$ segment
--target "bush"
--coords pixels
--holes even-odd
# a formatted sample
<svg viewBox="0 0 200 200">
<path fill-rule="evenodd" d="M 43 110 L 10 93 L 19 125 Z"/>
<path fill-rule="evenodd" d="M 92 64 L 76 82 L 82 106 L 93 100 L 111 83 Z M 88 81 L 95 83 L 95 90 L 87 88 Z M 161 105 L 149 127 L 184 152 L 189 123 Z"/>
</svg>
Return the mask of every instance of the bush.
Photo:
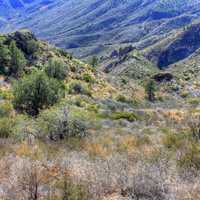
<svg viewBox="0 0 200 200">
<path fill-rule="evenodd" d="M 10 56 L 10 52 L 8 48 L 4 45 L 0 43 L 0 73 L 5 74 L 6 74 L 7 67 L 9 66 L 10 61 L 11 57 Z"/>
<path fill-rule="evenodd" d="M 98 65 L 99 60 L 98 57 L 94 56 L 89 60 L 89 64 L 94 68 L 96 68 Z"/>
<path fill-rule="evenodd" d="M 13 120 L 6 117 L 2 118 L 0 118 L 0 138 L 7 138 L 11 136 L 12 134 L 13 129 L 14 125 L 14 121 Z"/>
<path fill-rule="evenodd" d="M 187 145 L 181 154 L 181 155 L 177 162 L 180 167 L 184 167 L 184 168 L 200 170 L 200 148 L 198 143 L 191 143 Z"/>
<path fill-rule="evenodd" d="M 172 148 L 176 148 L 174 149 L 180 148 L 183 143 L 183 139 L 182 141 L 183 137 L 181 135 L 173 134 L 175 133 L 171 133 L 169 134 L 168 134 L 164 137 L 162 141 L 165 147 L 170 149 Z"/>
<path fill-rule="evenodd" d="M 136 114 L 132 112 L 115 112 L 111 114 L 111 118 L 115 120 L 124 119 L 125 119 L 131 122 L 136 121 L 138 118 Z"/>
<path fill-rule="evenodd" d="M 170 192 L 168 183 L 165 176 L 166 172 L 165 171 L 167 166 L 161 166 L 164 164 L 148 165 L 150 164 L 141 163 L 141 166 L 138 166 L 138 172 L 133 175 L 131 186 L 124 191 L 122 191 L 122 195 L 127 196 L 131 199 L 136 200 L 134 199 L 143 200 L 141 199 L 147 200 L 145 199 L 152 200 L 168 200 Z"/>
<path fill-rule="evenodd" d="M 39 46 L 38 42 L 32 39 L 33 40 L 30 40 L 27 42 L 26 51 L 28 55 L 31 55 L 35 53 L 39 50 Z"/>
<path fill-rule="evenodd" d="M 52 108 L 41 113 L 38 119 L 43 135 L 47 136 L 52 140 L 60 140 L 67 139 L 72 137 L 81 138 L 85 136 L 86 136 L 86 127 L 84 123 L 80 119 L 76 118 L 75 119 L 71 117 L 67 109 L 65 108 L 58 109 L 54 108 Z"/>
<path fill-rule="evenodd" d="M 50 78 L 40 71 L 36 71 L 26 76 L 22 79 L 18 81 L 14 84 L 14 98 L 13 103 L 15 108 L 20 111 L 25 112 L 28 114 L 33 116 L 38 115 L 40 110 L 48 107 L 51 106 L 60 100 L 64 95 L 64 86 L 59 82 L 55 79 Z"/>
<path fill-rule="evenodd" d="M 81 184 L 77 184 L 73 183 L 73 181 L 68 177 L 64 177 L 63 183 L 62 186 L 62 199 L 65 200 L 89 200 L 89 193 L 85 186 Z"/>
<path fill-rule="evenodd" d="M 132 99 L 123 95 L 122 96 L 121 94 L 117 96 L 116 99 L 118 101 L 124 103 L 136 105 L 139 103 L 134 99 Z"/>
<path fill-rule="evenodd" d="M 12 75 L 16 76 L 17 77 L 21 75 L 24 69 L 26 64 L 26 60 L 24 56 L 24 55 L 21 50 L 16 47 L 16 43 L 13 41 L 12 41 L 9 47 L 10 51 L 11 58 L 10 63 L 9 74 Z"/>
<path fill-rule="evenodd" d="M 59 80 L 63 80 L 67 77 L 68 73 L 68 68 L 62 60 L 54 59 L 50 59 L 46 67 L 45 66 L 45 71 L 48 76 L 52 78 L 55 78 Z"/>
<path fill-rule="evenodd" d="M 13 107 L 11 103 L 7 101 L 5 101 L 1 103 L 0 106 L 0 117 L 9 117 L 13 111 Z"/>
<path fill-rule="evenodd" d="M 13 129 L 12 136 L 15 140 L 16 141 L 21 142 L 28 139 L 29 142 L 33 140 L 31 139 L 39 138 L 39 132 L 40 132 L 39 128 L 36 123 L 34 119 L 30 119 L 27 115 L 16 115 L 14 119 L 15 123 Z"/>
<path fill-rule="evenodd" d="M 200 140 L 200 115 L 198 114 L 197 114 L 193 113 L 195 114 L 191 114 L 189 118 L 187 120 L 187 124 L 190 129 L 190 130 L 193 135 L 193 136 L 196 140 Z"/>
<path fill-rule="evenodd" d="M 93 83 L 94 81 L 93 77 L 89 74 L 88 73 L 84 73 L 83 76 L 83 80 L 89 83 Z"/>
<path fill-rule="evenodd" d="M 83 85 L 79 82 L 74 82 L 70 84 L 69 89 L 69 94 L 81 94 L 91 96 L 91 93 L 87 87 Z"/>
<path fill-rule="evenodd" d="M 79 137 L 81 138 L 86 136 L 86 127 L 82 120 L 80 119 L 71 119 L 69 126 L 69 136 L 72 137 Z"/>
<path fill-rule="evenodd" d="M 147 93 L 147 99 L 152 102 L 155 101 L 155 96 L 156 86 L 156 82 L 154 80 L 150 79 L 147 83 L 145 87 L 146 95 Z"/>
</svg>

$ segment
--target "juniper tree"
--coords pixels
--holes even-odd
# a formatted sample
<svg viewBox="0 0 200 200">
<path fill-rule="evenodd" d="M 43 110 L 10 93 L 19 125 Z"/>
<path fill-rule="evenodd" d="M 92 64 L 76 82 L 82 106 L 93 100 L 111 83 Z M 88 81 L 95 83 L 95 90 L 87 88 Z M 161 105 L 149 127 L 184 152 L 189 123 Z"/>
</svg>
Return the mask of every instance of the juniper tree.
<svg viewBox="0 0 200 200">
<path fill-rule="evenodd" d="M 20 49 L 18 49 L 15 42 L 13 40 L 10 44 L 9 48 L 10 52 L 11 59 L 10 62 L 9 74 L 17 77 L 21 75 L 24 69 L 26 64 L 26 60 L 23 53 Z"/>
</svg>

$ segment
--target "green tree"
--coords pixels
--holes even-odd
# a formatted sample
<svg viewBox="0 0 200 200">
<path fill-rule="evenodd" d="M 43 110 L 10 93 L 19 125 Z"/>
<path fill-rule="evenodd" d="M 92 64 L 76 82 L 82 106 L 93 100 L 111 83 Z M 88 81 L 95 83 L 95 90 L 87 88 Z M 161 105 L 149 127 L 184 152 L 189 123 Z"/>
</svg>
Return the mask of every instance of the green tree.
<svg viewBox="0 0 200 200">
<path fill-rule="evenodd" d="M 26 51 L 28 55 L 31 55 L 36 53 L 39 49 L 39 43 L 36 41 L 32 39 L 33 40 L 28 41 L 26 47 Z"/>
<path fill-rule="evenodd" d="M 46 67 L 45 66 L 45 71 L 48 76 L 54 78 L 58 79 L 59 80 L 64 80 L 67 76 L 68 72 L 68 68 L 67 67 L 63 61 L 58 59 L 50 59 Z"/>
<path fill-rule="evenodd" d="M 147 83 L 145 88 L 147 96 L 147 99 L 152 102 L 155 101 L 155 97 L 156 87 L 156 82 L 154 80 L 150 79 Z"/>
<path fill-rule="evenodd" d="M 64 88 L 63 84 L 56 80 L 57 79 L 50 78 L 43 72 L 39 71 L 35 71 L 29 75 L 27 75 L 20 80 L 15 83 L 14 86 L 14 90 L 13 92 L 14 96 L 13 105 L 14 103 L 14 108 L 20 111 L 28 113 L 30 115 L 34 116 L 38 115 L 40 110 L 48 107 L 51 106 L 60 100 L 64 95 Z"/>
<path fill-rule="evenodd" d="M 10 52 L 8 48 L 4 45 L 1 43 L 0 44 L 0 72 L 2 73 L 6 73 L 6 67 L 8 67 L 10 62 L 11 57 L 10 56 Z"/>
<path fill-rule="evenodd" d="M 10 50 L 11 59 L 9 73 L 11 75 L 13 75 L 17 77 L 21 75 L 24 69 L 26 64 L 26 60 L 21 50 L 17 48 L 16 44 L 13 40 L 10 44 L 9 48 Z"/>
</svg>

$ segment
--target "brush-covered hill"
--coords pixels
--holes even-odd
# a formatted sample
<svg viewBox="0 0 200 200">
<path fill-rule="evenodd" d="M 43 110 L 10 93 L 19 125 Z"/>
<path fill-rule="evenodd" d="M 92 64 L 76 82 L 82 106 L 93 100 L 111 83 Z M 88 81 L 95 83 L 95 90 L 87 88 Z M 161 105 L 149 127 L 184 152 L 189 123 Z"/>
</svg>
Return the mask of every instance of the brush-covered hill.
<svg viewBox="0 0 200 200">
<path fill-rule="evenodd" d="M 71 49 L 74 53 L 80 57 L 86 57 L 92 54 L 101 54 L 109 49 L 113 49 L 114 46 L 121 44 L 133 44 L 139 42 L 141 46 L 148 46 L 163 38 L 169 32 L 178 28 L 183 27 L 189 24 L 199 17 L 199 1 L 173 0 L 168 1 L 158 0 L 154 1 L 148 0 L 123 0 L 101 1 L 97 0 L 93 1 L 86 0 L 82 1 L 78 0 L 72 0 L 64 1 L 60 0 L 52 1 L 8 1 L 2 0 L 0 5 L 0 9 L 7 7 L 6 11 L 8 12 L 3 14 L 5 20 L 5 15 L 15 13 L 15 18 L 9 18 L 8 21 L 9 27 L 1 26 L 1 31 L 5 31 L 12 28 L 29 27 L 39 36 L 46 39 L 55 44 L 66 49 Z"/>
<path fill-rule="evenodd" d="M 137 81 L 143 81 L 147 79 L 153 75 L 154 74 L 159 72 L 158 67 L 146 58 L 143 55 L 140 51 L 131 46 L 125 46 L 127 47 L 122 47 L 118 50 L 116 50 L 112 51 L 110 55 L 106 57 L 103 57 L 100 61 L 101 70 L 102 70 L 108 74 L 116 77 L 116 79 L 124 77 L 128 80 Z"/>
<path fill-rule="evenodd" d="M 99 72 L 96 72 L 92 67 L 87 64 L 80 61 L 72 57 L 71 53 L 68 53 L 63 50 L 50 45 L 44 41 L 38 40 L 32 32 L 26 29 L 7 34 L 0 35 L 1 59 L 1 73 L 7 80 L 12 79 L 17 77 L 18 79 L 18 74 L 15 74 L 15 70 L 12 74 L 13 65 L 12 62 L 11 49 L 10 45 L 14 42 L 16 44 L 16 48 L 19 49 L 23 59 L 23 63 L 25 62 L 24 66 L 21 73 L 19 77 L 23 76 L 24 72 L 25 74 L 39 69 L 44 70 L 45 66 L 48 65 L 49 60 L 57 60 L 64 64 L 63 65 L 67 66 L 68 76 L 68 83 L 71 81 L 75 81 L 84 83 L 92 90 L 97 91 L 94 93 L 92 92 L 93 95 L 101 93 L 102 97 L 111 95 L 111 90 L 115 91 L 115 89 L 104 80 L 104 75 Z M 103 91 L 103 86 L 105 90 L 105 93 Z"/>
<path fill-rule="evenodd" d="M 176 77 L 182 79 L 184 74 L 186 79 L 192 75 L 191 79 L 195 79 L 193 75 L 197 74 L 198 68 L 200 64 L 199 59 L 200 39 L 200 24 L 198 20 L 197 22 L 180 29 L 171 31 L 166 37 L 145 48 L 140 49 L 140 46 L 135 47 L 130 45 L 128 46 L 122 46 L 118 49 L 111 52 L 109 56 L 105 56 L 101 58 L 100 62 L 103 70 L 108 73 L 112 74 L 116 76 L 124 76 L 124 75 L 130 79 L 134 80 L 138 79 L 143 80 L 147 77 L 151 76 L 156 73 L 159 73 L 159 69 L 166 70 Z"/>
<path fill-rule="evenodd" d="M 35 199 L 40 200 L 44 199 L 99 200 L 142 198 L 169 200 L 184 200 L 188 195 L 193 199 L 198 199 L 200 186 L 199 179 L 200 163 L 199 154 L 200 150 L 199 131 L 199 98 L 198 94 L 192 98 L 186 93 L 179 94 L 192 82 L 193 89 L 198 89 L 198 82 L 181 81 L 178 71 L 173 73 L 170 79 L 170 72 L 160 72 L 135 49 L 129 47 L 112 53 L 110 73 L 105 73 L 75 58 L 65 51 L 38 39 L 31 31 L 21 30 L 12 33 L 0 35 L 0 149 L 0 199 Z M 141 65 L 147 65 L 144 69 Z M 127 73 L 125 67 L 129 67 Z M 121 73 L 123 78 L 119 79 Z M 122 59 L 123 63 L 118 63 Z M 108 62 L 105 58 L 104 62 Z"/>
<path fill-rule="evenodd" d="M 119 110 L 127 108 L 132 108 L 137 107 L 138 103 L 143 104 L 145 100 L 144 88 L 139 85 L 138 83 L 134 82 L 133 87 L 128 89 L 128 85 L 123 87 L 119 84 L 116 84 L 108 79 L 106 74 L 87 64 L 75 58 L 70 54 L 63 50 L 48 44 L 47 42 L 37 39 L 31 31 L 25 29 L 8 34 L 0 35 L 0 50 L 1 81 L 2 93 L 8 89 L 8 93 L 12 91 L 13 83 L 17 79 L 19 81 L 36 72 L 46 73 L 49 76 L 58 79 L 64 88 L 64 93 L 63 102 L 72 101 L 75 107 L 78 107 L 87 110 L 89 114 L 96 113 L 97 117 L 102 112 L 110 106 L 119 107 Z M 109 115 L 109 111 L 106 115 Z"/>
</svg>

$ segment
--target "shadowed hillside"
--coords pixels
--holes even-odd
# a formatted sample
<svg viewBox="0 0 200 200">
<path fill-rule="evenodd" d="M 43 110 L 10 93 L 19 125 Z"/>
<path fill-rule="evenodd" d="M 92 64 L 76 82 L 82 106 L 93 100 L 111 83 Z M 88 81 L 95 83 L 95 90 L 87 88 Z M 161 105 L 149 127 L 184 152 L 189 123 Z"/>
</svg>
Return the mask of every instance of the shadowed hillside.
<svg viewBox="0 0 200 200">
<path fill-rule="evenodd" d="M 39 36 L 48 40 L 57 45 L 66 49 L 69 49 L 80 57 L 86 57 L 92 54 L 102 54 L 106 49 L 110 49 L 115 44 L 140 42 L 140 46 L 147 46 L 161 39 L 166 33 L 189 24 L 199 16 L 199 1 L 190 1 L 176 0 L 164 1 L 158 0 L 154 1 L 148 0 L 137 0 L 101 1 L 97 0 L 93 1 L 85 0 L 84 1 L 74 0 L 65 1 L 59 0 L 53 2 L 51 1 L 38 1 L 30 2 L 31 1 L 18 3 L 14 1 L 17 7 L 7 1 L 1 4 L 0 8 L 7 6 L 12 7 L 11 11 L 7 13 L 12 14 L 16 8 L 17 10 L 17 17 L 8 19 L 9 24 L 16 28 L 23 27 L 29 27 Z M 9 25 L 8 27 L 2 27 L 1 30 L 5 31 L 10 29 Z M 19 8 L 22 3 L 23 7 Z"/>
<path fill-rule="evenodd" d="M 177 33 L 174 32 L 166 38 L 158 42 L 145 50 L 145 53 L 150 60 L 151 60 L 161 68 L 167 67 L 169 65 L 175 63 L 188 57 L 200 48 L 199 31 L 200 33 L 200 23 L 196 23 L 188 26 L 176 32 Z"/>
</svg>

